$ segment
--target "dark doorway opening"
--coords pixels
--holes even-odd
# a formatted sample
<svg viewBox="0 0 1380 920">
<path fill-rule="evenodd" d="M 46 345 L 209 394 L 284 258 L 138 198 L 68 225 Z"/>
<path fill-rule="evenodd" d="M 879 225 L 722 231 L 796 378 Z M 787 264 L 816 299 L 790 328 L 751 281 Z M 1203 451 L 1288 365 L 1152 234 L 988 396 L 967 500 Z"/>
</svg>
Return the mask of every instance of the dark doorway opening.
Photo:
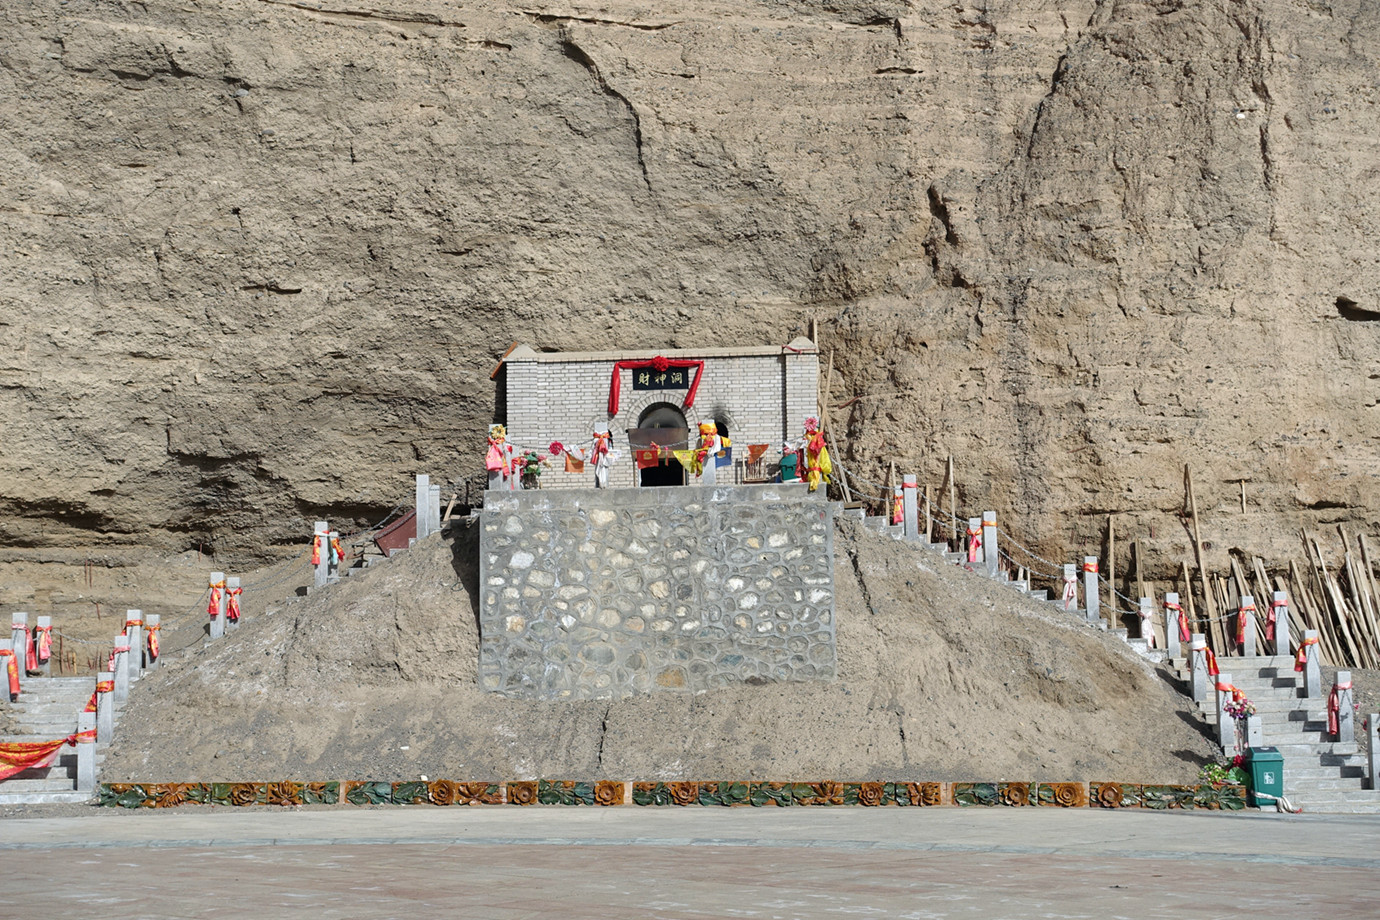
<svg viewBox="0 0 1380 920">
<path fill-rule="evenodd" d="M 680 409 L 669 403 L 657 403 L 650 406 L 640 414 L 637 428 L 629 431 L 629 438 L 634 450 L 654 444 L 664 448 L 685 448 L 689 437 L 688 422 Z M 680 486 L 685 484 L 685 472 L 681 464 L 673 459 L 667 459 L 656 465 L 639 470 L 639 484 L 644 487 Z"/>
</svg>

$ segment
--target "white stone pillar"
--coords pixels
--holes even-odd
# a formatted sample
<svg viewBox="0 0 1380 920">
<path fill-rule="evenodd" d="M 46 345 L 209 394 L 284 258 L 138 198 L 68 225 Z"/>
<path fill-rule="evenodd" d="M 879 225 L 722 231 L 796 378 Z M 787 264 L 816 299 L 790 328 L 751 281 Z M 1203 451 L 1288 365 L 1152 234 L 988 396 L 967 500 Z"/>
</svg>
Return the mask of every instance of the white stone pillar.
<svg viewBox="0 0 1380 920">
<path fill-rule="evenodd" d="M 902 490 L 903 521 L 905 538 L 909 541 L 918 541 L 920 537 L 920 525 L 917 478 L 915 475 L 903 475 Z"/>
<path fill-rule="evenodd" d="M 1074 611 L 1078 610 L 1077 597 L 1077 568 L 1075 564 L 1064 564 L 1063 569 L 1063 587 L 1062 602 L 1064 611 Z"/>
<path fill-rule="evenodd" d="M 415 494 L 417 531 L 416 535 L 419 540 L 429 535 L 430 531 L 431 516 L 427 509 L 430 497 L 430 482 L 428 474 L 416 474 Z"/>
<path fill-rule="evenodd" d="M 1319 632 L 1315 630 L 1305 630 L 1304 637 L 1306 660 L 1304 669 L 1305 679 L 1304 686 L 1306 698 L 1316 698 L 1321 695 L 1320 684 L 1321 675 L 1320 671 Z"/>
<path fill-rule="evenodd" d="M 330 530 L 327 536 L 327 560 L 328 564 L 327 577 L 328 583 L 337 583 L 340 578 L 340 565 L 344 560 L 332 551 L 332 547 L 340 540 L 338 531 Z"/>
<path fill-rule="evenodd" d="M 432 484 L 429 491 L 428 506 L 430 517 L 429 533 L 439 533 L 441 529 L 441 486 L 437 484 Z"/>
<path fill-rule="evenodd" d="M 146 633 L 148 637 L 145 643 L 144 651 L 147 669 L 152 670 L 157 669 L 161 656 L 154 655 L 151 645 L 153 637 L 157 636 L 161 638 L 160 629 L 161 631 L 160 614 L 147 614 L 146 619 Z"/>
<path fill-rule="evenodd" d="M 1262 720 L 1261 715 L 1249 715 L 1245 721 L 1246 725 L 1246 744 L 1248 748 L 1258 748 L 1264 746 Z"/>
<path fill-rule="evenodd" d="M 1000 556 L 998 545 L 996 511 L 983 511 L 981 521 L 984 559 L 988 576 L 995 578 L 999 573 L 1000 569 Z"/>
<path fill-rule="evenodd" d="M 1234 748 L 1236 740 L 1234 719 L 1226 711 L 1226 704 L 1232 700 L 1232 695 L 1230 691 L 1217 689 L 1217 710 L 1218 742 L 1225 752 L 1229 752 Z M 1222 671 L 1216 678 L 1218 688 L 1231 685 L 1231 675 Z"/>
<path fill-rule="evenodd" d="M 1138 611 L 1140 630 L 1140 637 L 1146 641 L 1148 648 L 1155 648 L 1155 639 L 1152 622 L 1153 616 L 1153 599 L 1149 597 L 1141 597 L 1138 602 Z"/>
<path fill-rule="evenodd" d="M 143 611 L 136 609 L 126 609 L 125 633 L 129 637 L 131 653 L 129 668 L 131 681 L 138 680 L 143 664 Z"/>
<path fill-rule="evenodd" d="M 1257 657 L 1257 636 L 1256 611 L 1253 596 L 1249 595 L 1241 595 L 1238 611 L 1238 618 L 1244 617 L 1243 640 L 1241 644 L 1241 654 L 1245 657 Z"/>
<path fill-rule="evenodd" d="M 1368 785 L 1371 790 L 1380 790 L 1380 713 L 1369 713 L 1366 723 L 1369 740 L 1368 747 L 1369 751 L 1368 760 Z"/>
<path fill-rule="evenodd" d="M 1347 670 L 1337 670 L 1333 691 L 1337 695 L 1338 705 L 1338 729 L 1336 741 L 1340 743 L 1353 743 L 1355 739 L 1354 704 L 1351 672 Z"/>
<path fill-rule="evenodd" d="M 1085 556 L 1083 563 L 1083 575 L 1086 617 L 1091 623 L 1100 620 L 1100 604 L 1098 578 L 1098 560 L 1096 556 Z"/>
<path fill-rule="evenodd" d="M 76 792 L 94 793 L 96 772 L 94 739 L 85 734 L 95 729 L 96 714 L 84 711 L 78 714 L 78 738 L 76 747 L 77 757 L 77 769 Z"/>
<path fill-rule="evenodd" d="M 114 671 L 102 671 L 97 674 L 96 697 L 97 705 L 96 716 L 97 742 L 105 745 L 111 741 L 113 734 L 113 693 Z"/>
<path fill-rule="evenodd" d="M 51 617 L 47 616 L 38 616 L 36 620 L 36 629 L 34 641 L 37 643 L 44 630 L 51 630 Z M 39 669 L 42 677 L 47 677 L 51 676 L 51 648 L 49 659 L 39 661 Z"/>
<path fill-rule="evenodd" d="M 981 544 L 982 536 L 981 517 L 968 518 L 967 528 L 968 542 L 967 559 L 970 565 L 978 565 L 984 563 L 984 548 Z"/>
<path fill-rule="evenodd" d="M 324 521 L 317 521 L 314 525 L 313 541 L 314 551 L 318 560 L 315 567 L 314 578 L 314 586 L 319 589 L 327 584 L 329 567 L 329 535 L 330 529 L 328 523 Z M 422 508 L 419 504 L 417 518 L 418 538 L 420 538 L 425 525 L 420 516 Z"/>
<path fill-rule="evenodd" d="M 11 631 L 11 647 L 15 655 L 21 681 L 26 677 L 27 646 L 27 624 L 28 614 L 24 612 L 16 612 L 11 615 L 12 624 Z"/>
<path fill-rule="evenodd" d="M 1274 656 L 1288 656 L 1290 652 L 1290 633 L 1288 595 L 1286 591 L 1274 591 L 1271 610 L 1274 616 L 1274 625 L 1272 639 L 1274 643 Z"/>
<path fill-rule="evenodd" d="M 226 599 L 225 591 L 226 577 L 224 572 L 212 572 L 210 576 L 210 582 L 212 593 L 212 603 L 207 607 L 210 618 L 209 638 L 213 640 L 223 637 L 225 632 L 225 621 Z"/>
<path fill-rule="evenodd" d="M 226 578 L 226 589 L 225 600 L 226 614 L 225 625 L 227 629 L 239 628 L 239 620 L 230 620 L 229 613 L 231 597 L 231 591 L 241 591 L 241 577 L 230 576 Z M 242 595 L 236 594 L 235 597 L 237 602 Z"/>
<path fill-rule="evenodd" d="M 115 637 L 114 683 L 113 694 L 116 702 L 122 702 L 128 698 L 130 681 L 129 668 L 129 656 L 130 650 L 128 636 L 123 633 Z"/>
<path fill-rule="evenodd" d="M 1182 655 L 1179 619 L 1179 594 L 1172 592 L 1165 594 L 1165 618 L 1166 648 L 1167 656 L 1171 659 L 1177 658 Z"/>
<path fill-rule="evenodd" d="M 1208 671 L 1206 635 L 1200 633 L 1191 635 L 1190 646 L 1191 684 L 1191 697 L 1196 702 L 1207 701 L 1210 682 Z"/>
</svg>

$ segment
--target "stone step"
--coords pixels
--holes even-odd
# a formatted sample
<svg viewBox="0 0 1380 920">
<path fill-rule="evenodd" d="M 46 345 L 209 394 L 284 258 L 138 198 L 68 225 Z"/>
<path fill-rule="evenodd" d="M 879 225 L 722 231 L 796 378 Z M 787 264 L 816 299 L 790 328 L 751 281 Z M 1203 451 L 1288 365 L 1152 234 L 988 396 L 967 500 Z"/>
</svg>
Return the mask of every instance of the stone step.
<svg viewBox="0 0 1380 920">
<path fill-rule="evenodd" d="M 1044 590 L 1037 591 L 1029 591 L 1029 596 L 1037 600 L 1044 601 L 1048 601 L 1048 591 Z"/>
<path fill-rule="evenodd" d="M 965 564 L 967 560 L 967 557 L 965 553 L 946 552 L 943 555 L 946 561 L 953 564 Z"/>
<path fill-rule="evenodd" d="M 1294 776 L 1286 769 L 1284 779 L 1286 794 L 1290 794 L 1290 790 L 1336 791 L 1341 790 L 1363 790 L 1363 771 L 1357 768 L 1354 775 L 1347 774 L 1339 775 L 1335 772 L 1330 775 L 1314 776 L 1310 775 Z"/>
<path fill-rule="evenodd" d="M 67 774 L 62 774 L 43 779 L 24 779 L 12 778 L 0 782 L 0 793 L 61 792 L 75 790 L 75 777 Z"/>
<path fill-rule="evenodd" d="M 1372 805 L 1380 807 L 1380 794 L 1373 790 L 1358 789 L 1344 790 L 1322 790 L 1310 793 L 1308 789 L 1302 789 L 1299 794 L 1303 802 L 1295 801 L 1295 805 L 1307 802 L 1313 802 L 1320 806 L 1327 804 L 1336 805 Z M 1292 800 L 1295 798 L 1286 791 L 1285 795 Z"/>
<path fill-rule="evenodd" d="M 64 803 L 81 804 L 90 802 L 94 800 L 94 793 L 68 792 L 39 792 L 6 794 L 3 790 L 3 785 L 0 785 L 0 805 L 35 804 L 55 804 Z"/>
<path fill-rule="evenodd" d="M 1338 755 L 1352 755 L 1357 753 L 1357 745 L 1353 742 L 1344 743 L 1336 742 L 1325 742 L 1321 743 L 1287 743 L 1274 745 L 1283 756 L 1286 764 L 1293 758 L 1311 758 L 1316 759 L 1323 756 Z"/>
</svg>

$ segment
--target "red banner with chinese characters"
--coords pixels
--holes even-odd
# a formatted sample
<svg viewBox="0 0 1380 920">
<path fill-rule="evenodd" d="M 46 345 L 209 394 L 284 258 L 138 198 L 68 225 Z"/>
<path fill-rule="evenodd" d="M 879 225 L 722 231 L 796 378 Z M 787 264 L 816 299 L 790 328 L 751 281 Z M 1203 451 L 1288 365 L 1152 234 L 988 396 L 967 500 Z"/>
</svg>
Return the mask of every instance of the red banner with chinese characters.
<svg viewBox="0 0 1380 920">
<path fill-rule="evenodd" d="M 28 769 L 43 769 L 51 766 L 61 748 L 71 742 L 74 738 L 64 738 L 58 740 L 28 743 L 14 743 L 0 744 L 0 780 L 4 780 Z"/>
<path fill-rule="evenodd" d="M 608 404 L 608 414 L 612 416 L 617 415 L 620 406 L 621 384 L 621 371 L 625 369 L 635 371 L 649 369 L 661 374 L 670 369 L 694 369 L 695 373 L 682 404 L 684 408 L 692 408 L 703 372 L 704 362 L 699 361 L 668 359 L 658 356 L 652 359 L 640 361 L 620 361 L 615 363 L 611 380 Z"/>
</svg>

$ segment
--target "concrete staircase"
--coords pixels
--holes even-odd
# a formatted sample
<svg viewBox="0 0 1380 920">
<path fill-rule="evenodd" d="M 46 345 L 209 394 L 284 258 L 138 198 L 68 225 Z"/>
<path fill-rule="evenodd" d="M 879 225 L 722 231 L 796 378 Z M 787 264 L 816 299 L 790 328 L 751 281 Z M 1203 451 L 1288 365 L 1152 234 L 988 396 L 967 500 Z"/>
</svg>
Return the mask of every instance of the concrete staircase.
<svg viewBox="0 0 1380 920">
<path fill-rule="evenodd" d="M 1302 678 L 1294 669 L 1293 657 L 1245 657 L 1219 658 L 1220 669 L 1231 676 L 1231 683 L 1244 692 L 1261 718 L 1263 744 L 1276 747 L 1284 758 L 1284 795 L 1307 812 L 1369 813 L 1380 814 L 1380 790 L 1363 789 L 1367 760 L 1355 742 L 1339 743 L 1327 738 L 1327 687 L 1321 697 L 1310 699 L 1302 696 Z M 1195 711 L 1215 734 L 1217 721 L 1215 692 L 1211 692 L 1207 701 L 1194 704 Z M 1186 686 L 1190 678 L 1187 660 L 1180 658 L 1170 664 Z"/>
<path fill-rule="evenodd" d="M 1308 812 L 1380 813 L 1380 790 L 1364 789 L 1367 759 L 1354 742 L 1343 744 L 1326 739 L 1326 687 L 1322 697 L 1310 700 L 1302 696 L 1302 680 L 1293 669 L 1293 657 L 1221 658 L 1221 669 L 1231 675 L 1233 684 L 1245 692 L 1261 717 L 1264 744 L 1276 747 L 1284 758 L 1285 797 Z M 854 511 L 866 527 L 904 541 L 904 526 L 890 524 L 884 517 L 864 516 Z M 1111 629 L 1141 655 L 1155 662 L 1166 662 L 1165 651 L 1148 648 L 1144 639 L 1130 639 L 1126 629 Z M 1216 737 L 1216 694 L 1211 692 L 1209 701 L 1190 705 Z M 955 565 L 966 565 L 966 554 L 950 552 L 946 543 L 926 544 L 922 536 L 917 547 L 931 550 Z M 1050 599 L 1046 591 L 1030 591 L 1028 584 L 1013 581 L 1003 574 L 1000 579 L 1018 591 L 1062 608 L 1061 598 Z M 1185 690 L 1191 683 L 1185 658 L 1167 661 Z M 983 566 L 972 566 L 976 573 L 987 574 Z M 1082 610 L 1068 612 L 1082 620 Z M 1100 621 L 1089 628 L 1106 625 Z"/>
<path fill-rule="evenodd" d="M 95 687 L 95 678 L 52 678 L 27 677 L 22 680 L 20 697 L 5 710 L 19 730 L 13 734 L 0 736 L 0 743 L 49 741 L 76 733 L 78 714 L 83 710 Z M 28 770 L 0 782 L 0 804 L 79 803 L 91 800 L 92 794 L 76 792 L 76 750 L 65 746 L 51 767 L 43 770 Z M 98 748 L 96 756 L 98 766 L 103 758 Z"/>
</svg>

